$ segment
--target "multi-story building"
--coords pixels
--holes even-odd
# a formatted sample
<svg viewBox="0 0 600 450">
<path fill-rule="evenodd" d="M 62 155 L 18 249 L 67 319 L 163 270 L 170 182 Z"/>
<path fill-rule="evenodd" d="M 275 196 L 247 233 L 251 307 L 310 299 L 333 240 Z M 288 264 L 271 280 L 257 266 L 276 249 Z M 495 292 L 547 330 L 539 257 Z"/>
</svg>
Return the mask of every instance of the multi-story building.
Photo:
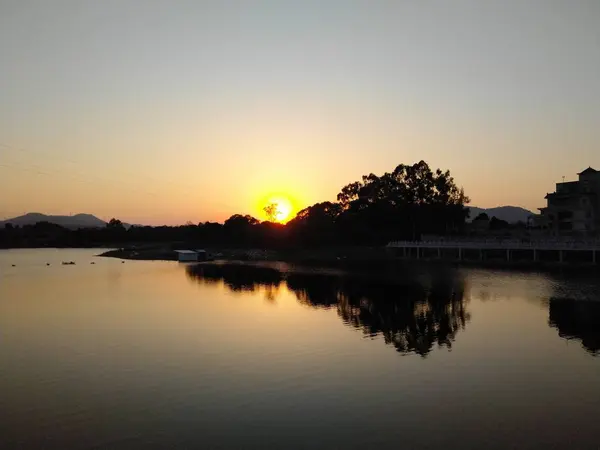
<svg viewBox="0 0 600 450">
<path fill-rule="evenodd" d="M 579 173 L 578 181 L 556 183 L 556 191 L 545 196 L 547 207 L 540 208 L 539 225 L 544 230 L 555 236 L 562 235 L 569 235 L 592 236 L 598 235 L 600 228 L 600 172 L 590 167 Z"/>
</svg>

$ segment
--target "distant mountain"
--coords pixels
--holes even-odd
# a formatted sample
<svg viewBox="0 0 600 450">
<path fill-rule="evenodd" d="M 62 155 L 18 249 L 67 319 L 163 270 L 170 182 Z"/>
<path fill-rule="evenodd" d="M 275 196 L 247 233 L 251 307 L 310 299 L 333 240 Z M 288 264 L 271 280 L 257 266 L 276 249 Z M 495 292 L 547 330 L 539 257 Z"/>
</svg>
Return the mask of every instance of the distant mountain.
<svg viewBox="0 0 600 450">
<path fill-rule="evenodd" d="M 526 222 L 529 216 L 535 215 L 535 213 L 521 207 L 509 206 L 504 206 L 484 209 L 484 208 L 473 207 L 469 206 L 470 214 L 467 221 L 471 221 L 481 213 L 485 212 L 490 218 L 495 217 L 499 219 L 504 220 L 510 223 L 522 222 Z"/>
<path fill-rule="evenodd" d="M 5 224 L 9 223 L 20 226 L 28 225 L 32 225 L 38 222 L 48 222 L 72 229 L 83 228 L 106 227 L 106 222 L 90 214 L 78 214 L 70 216 L 47 215 L 39 213 L 29 213 L 24 215 L 3 221 L 0 221 L 0 228 L 3 228 Z"/>
</svg>

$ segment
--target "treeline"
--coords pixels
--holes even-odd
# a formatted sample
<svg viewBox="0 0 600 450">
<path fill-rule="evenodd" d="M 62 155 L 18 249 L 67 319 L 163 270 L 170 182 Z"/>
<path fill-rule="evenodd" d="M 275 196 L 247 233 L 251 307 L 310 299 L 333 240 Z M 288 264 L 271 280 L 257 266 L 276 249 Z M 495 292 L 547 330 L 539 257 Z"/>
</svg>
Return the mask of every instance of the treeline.
<svg viewBox="0 0 600 450">
<path fill-rule="evenodd" d="M 136 243 L 187 242 L 208 247 L 222 246 L 275 248 L 301 246 L 345 245 L 380 245 L 396 239 L 409 239 L 418 240 L 422 234 L 457 234 L 462 232 L 468 212 L 465 206 L 469 201 L 462 189 L 456 185 L 449 171 L 432 170 L 425 161 L 410 165 L 399 164 L 392 172 L 387 172 L 380 176 L 373 174 L 363 176 L 361 181 L 351 183 L 341 189 L 336 202 L 324 202 L 315 204 L 304 209 L 285 225 L 269 221 L 261 221 L 249 215 L 235 214 L 223 223 L 208 222 L 181 226 L 138 227 L 134 226 L 127 228 L 117 219 L 112 219 L 105 228 L 93 228 L 72 230 L 53 224 L 41 222 L 31 226 L 15 227 L 9 225 L 0 231 L 0 247 L 22 247 L 63 246 L 70 247 L 116 245 Z"/>
</svg>

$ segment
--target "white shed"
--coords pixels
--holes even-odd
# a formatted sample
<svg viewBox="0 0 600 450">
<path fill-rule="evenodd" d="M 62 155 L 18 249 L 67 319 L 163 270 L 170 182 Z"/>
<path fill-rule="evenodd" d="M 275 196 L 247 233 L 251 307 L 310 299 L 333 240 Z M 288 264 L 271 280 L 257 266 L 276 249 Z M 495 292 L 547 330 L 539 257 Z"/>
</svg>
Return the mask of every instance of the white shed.
<svg viewBox="0 0 600 450">
<path fill-rule="evenodd" d="M 178 256 L 178 260 L 179 262 L 183 262 L 198 261 L 198 254 L 196 251 L 188 250 L 175 250 Z"/>
</svg>

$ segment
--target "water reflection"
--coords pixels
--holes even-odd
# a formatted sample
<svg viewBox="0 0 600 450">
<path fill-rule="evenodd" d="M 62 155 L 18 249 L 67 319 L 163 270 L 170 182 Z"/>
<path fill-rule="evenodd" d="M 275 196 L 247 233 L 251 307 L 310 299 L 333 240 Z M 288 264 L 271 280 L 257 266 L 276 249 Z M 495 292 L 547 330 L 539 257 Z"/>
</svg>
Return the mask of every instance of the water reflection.
<svg viewBox="0 0 600 450">
<path fill-rule="evenodd" d="M 551 298 L 549 304 L 549 325 L 557 329 L 560 337 L 570 340 L 578 340 L 586 351 L 595 356 L 600 355 L 600 301 L 574 301 L 569 299 L 555 298 Z"/>
<path fill-rule="evenodd" d="M 187 266 L 187 275 L 198 283 L 223 285 L 233 292 L 264 292 L 268 300 L 275 301 L 281 285 L 294 293 L 298 302 L 313 308 L 334 308 L 343 322 L 363 332 L 365 336 L 380 336 L 402 354 L 414 353 L 425 357 L 436 346 L 451 349 L 458 333 L 465 328 L 471 317 L 466 305 L 466 298 L 473 294 L 481 300 L 505 299 L 503 288 L 515 291 L 515 282 L 526 295 L 527 299 L 549 308 L 549 326 L 556 328 L 563 339 L 579 341 L 584 349 L 593 356 L 600 356 L 600 297 L 595 283 L 544 278 L 496 277 L 511 280 L 510 287 L 490 284 L 489 274 L 476 277 L 477 272 L 466 272 L 450 268 L 434 268 L 420 273 L 416 271 L 406 273 L 356 275 L 306 270 L 287 265 L 272 266 L 245 264 L 203 264 Z M 473 284 L 473 293 L 465 296 L 467 279 Z"/>
<path fill-rule="evenodd" d="M 397 351 L 403 353 L 416 353 L 425 357 L 435 345 L 450 349 L 459 330 L 464 329 L 471 317 L 466 308 L 462 288 L 455 289 L 451 284 L 440 283 L 432 290 L 426 291 L 414 290 L 408 294 L 391 285 L 384 290 L 374 290 L 377 295 L 371 296 L 366 291 L 363 296 L 360 292 L 343 293 L 337 311 L 345 322 L 361 329 L 366 334 L 374 335 L 381 334 L 386 343 L 394 345 Z"/>
<path fill-rule="evenodd" d="M 450 349 L 459 331 L 465 328 L 470 319 L 470 315 L 465 305 L 465 279 L 460 271 L 448 269 L 428 273 L 426 277 L 407 276 L 393 279 L 380 277 L 313 272 L 300 272 L 289 268 L 285 269 L 252 265 L 229 264 L 188 265 L 186 272 L 190 278 L 204 284 L 221 283 L 234 292 L 253 291 L 266 288 L 268 297 L 274 298 L 279 287 L 283 285 L 293 292 L 300 303 L 315 308 L 336 308 L 339 317 L 347 324 L 362 331 L 366 336 L 382 336 L 385 342 L 394 346 L 397 351 L 403 354 L 415 353 L 424 357 L 436 346 Z"/>
<path fill-rule="evenodd" d="M 284 274 L 275 268 L 256 266 L 251 266 L 231 264 L 222 265 L 212 264 L 202 264 L 200 265 L 191 265 L 187 267 L 187 274 L 192 278 L 204 284 L 211 285 L 223 283 L 226 287 L 235 292 L 254 292 L 260 287 L 278 287 L 284 278 Z"/>
</svg>

